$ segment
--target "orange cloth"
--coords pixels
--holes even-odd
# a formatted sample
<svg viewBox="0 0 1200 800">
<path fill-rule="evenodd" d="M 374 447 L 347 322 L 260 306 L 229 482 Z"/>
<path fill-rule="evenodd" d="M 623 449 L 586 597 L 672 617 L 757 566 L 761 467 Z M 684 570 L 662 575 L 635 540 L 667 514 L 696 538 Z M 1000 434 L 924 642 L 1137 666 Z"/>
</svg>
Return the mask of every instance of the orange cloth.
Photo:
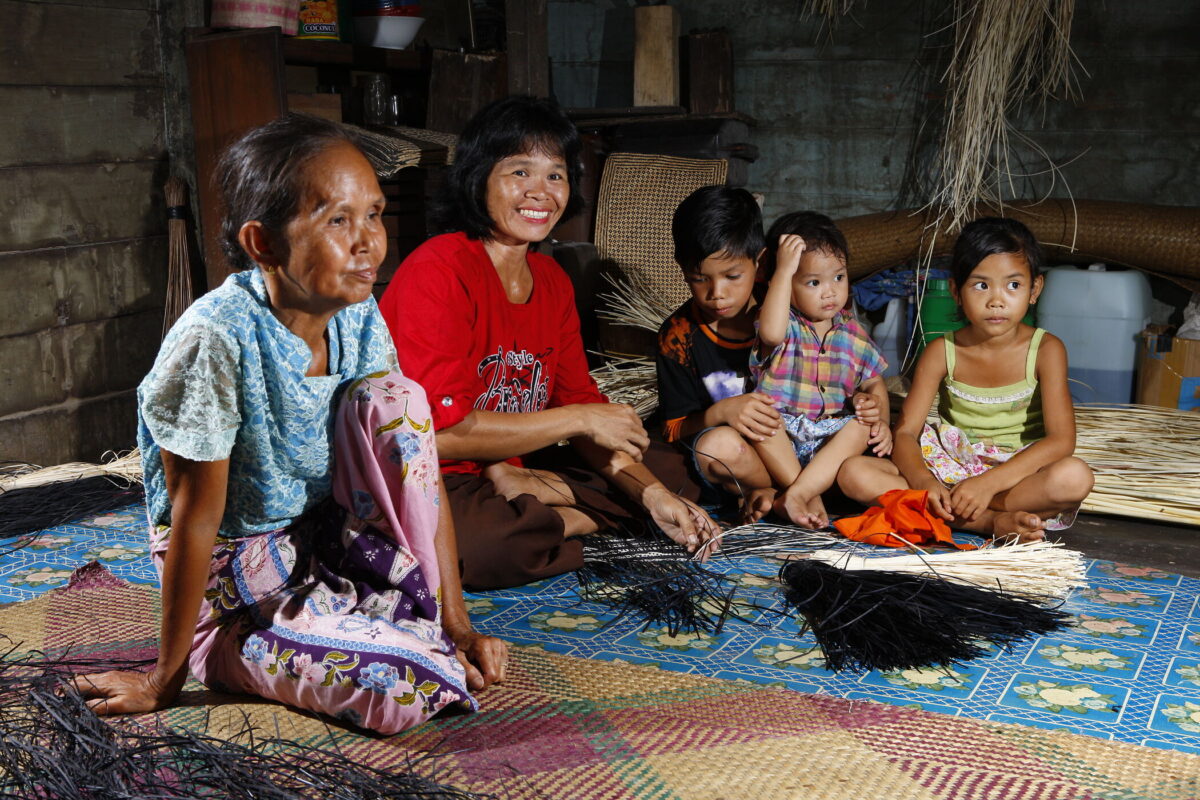
<svg viewBox="0 0 1200 800">
<path fill-rule="evenodd" d="M 862 515 L 835 520 L 834 525 L 841 534 L 850 539 L 866 543 L 891 547 L 903 547 L 906 542 L 920 545 L 935 544 L 944 544 L 960 549 L 974 549 L 973 545 L 954 543 L 950 529 L 943 520 L 927 509 L 927 491 L 896 489 L 881 495 L 881 506 L 874 506 Z"/>
</svg>

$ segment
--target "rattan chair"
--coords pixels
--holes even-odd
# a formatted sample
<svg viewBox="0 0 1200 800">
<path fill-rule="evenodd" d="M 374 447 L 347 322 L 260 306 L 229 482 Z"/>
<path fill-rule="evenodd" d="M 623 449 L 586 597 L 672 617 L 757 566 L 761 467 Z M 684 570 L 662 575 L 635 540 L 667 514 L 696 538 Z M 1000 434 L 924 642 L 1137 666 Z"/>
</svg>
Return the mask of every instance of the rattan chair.
<svg viewBox="0 0 1200 800">
<path fill-rule="evenodd" d="M 699 187 L 726 183 L 728 164 L 726 160 L 707 160 L 658 155 L 620 152 L 609 155 L 603 170 L 597 202 L 594 240 L 599 258 L 615 263 L 626 278 L 655 296 L 667 300 L 675 308 L 690 296 L 674 258 L 671 231 L 672 216 L 679 203 Z"/>
</svg>

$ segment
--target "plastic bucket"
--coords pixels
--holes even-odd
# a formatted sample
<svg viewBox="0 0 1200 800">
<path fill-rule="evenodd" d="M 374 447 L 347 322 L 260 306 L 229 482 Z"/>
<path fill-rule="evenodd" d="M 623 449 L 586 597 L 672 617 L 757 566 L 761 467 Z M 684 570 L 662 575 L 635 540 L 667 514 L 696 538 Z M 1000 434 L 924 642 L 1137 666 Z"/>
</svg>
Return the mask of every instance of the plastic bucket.
<svg viewBox="0 0 1200 800">
<path fill-rule="evenodd" d="M 1087 268 L 1056 267 L 1045 270 L 1045 286 L 1038 304 L 1040 325 L 1063 341 L 1068 351 L 1070 390 L 1074 402 L 1130 403 L 1133 399 L 1135 367 L 1140 334 L 1149 321 L 1151 310 L 1151 291 L 1146 275 L 1136 270 L 1109 271 L 1100 263 Z"/>
</svg>

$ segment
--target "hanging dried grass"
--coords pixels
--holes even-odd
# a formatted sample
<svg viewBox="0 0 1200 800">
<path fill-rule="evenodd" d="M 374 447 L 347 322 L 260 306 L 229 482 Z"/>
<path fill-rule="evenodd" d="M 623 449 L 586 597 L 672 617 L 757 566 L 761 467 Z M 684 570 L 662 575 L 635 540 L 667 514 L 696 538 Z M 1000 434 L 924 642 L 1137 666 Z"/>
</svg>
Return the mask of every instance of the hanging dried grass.
<svg viewBox="0 0 1200 800">
<path fill-rule="evenodd" d="M 641 357 L 620 357 L 605 355 L 608 360 L 605 364 L 592 370 L 591 374 L 602 393 L 612 401 L 630 405 L 644 419 L 657 409 L 658 401 L 656 368 L 653 360 Z"/>
<path fill-rule="evenodd" d="M 190 260 L 188 248 L 186 215 L 187 193 L 187 184 L 178 176 L 171 176 L 164 185 L 164 190 L 168 213 L 168 237 L 169 247 L 168 276 L 162 333 L 164 337 L 174 323 L 193 301 Z"/>
<path fill-rule="evenodd" d="M 1095 487 L 1081 507 L 1087 511 L 1194 525 L 1200 525 L 1200 414 L 1161 407 L 1127 404 L 1097 405 L 1076 405 L 1076 455 L 1087 462 L 1095 472 Z"/>
</svg>

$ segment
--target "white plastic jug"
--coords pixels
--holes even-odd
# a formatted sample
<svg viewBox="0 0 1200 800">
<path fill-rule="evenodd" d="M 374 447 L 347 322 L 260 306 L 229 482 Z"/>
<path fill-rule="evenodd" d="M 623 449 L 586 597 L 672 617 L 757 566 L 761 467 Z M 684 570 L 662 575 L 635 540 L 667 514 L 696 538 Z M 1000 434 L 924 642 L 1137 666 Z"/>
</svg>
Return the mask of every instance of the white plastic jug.
<svg viewBox="0 0 1200 800">
<path fill-rule="evenodd" d="M 1087 268 L 1055 267 L 1045 271 L 1045 286 L 1037 305 L 1038 325 L 1062 339 L 1068 350 L 1070 389 L 1074 402 L 1098 402 L 1127 403 L 1133 400 L 1135 368 L 1139 335 L 1149 321 L 1151 310 L 1151 289 L 1146 276 L 1138 270 L 1108 270 L 1104 264 L 1093 264 Z"/>
<path fill-rule="evenodd" d="M 899 375 L 907 346 L 905 334 L 907 330 L 907 317 L 908 297 L 896 297 L 889 300 L 884 319 L 872 330 L 872 338 L 889 364 L 883 376 Z"/>
</svg>

